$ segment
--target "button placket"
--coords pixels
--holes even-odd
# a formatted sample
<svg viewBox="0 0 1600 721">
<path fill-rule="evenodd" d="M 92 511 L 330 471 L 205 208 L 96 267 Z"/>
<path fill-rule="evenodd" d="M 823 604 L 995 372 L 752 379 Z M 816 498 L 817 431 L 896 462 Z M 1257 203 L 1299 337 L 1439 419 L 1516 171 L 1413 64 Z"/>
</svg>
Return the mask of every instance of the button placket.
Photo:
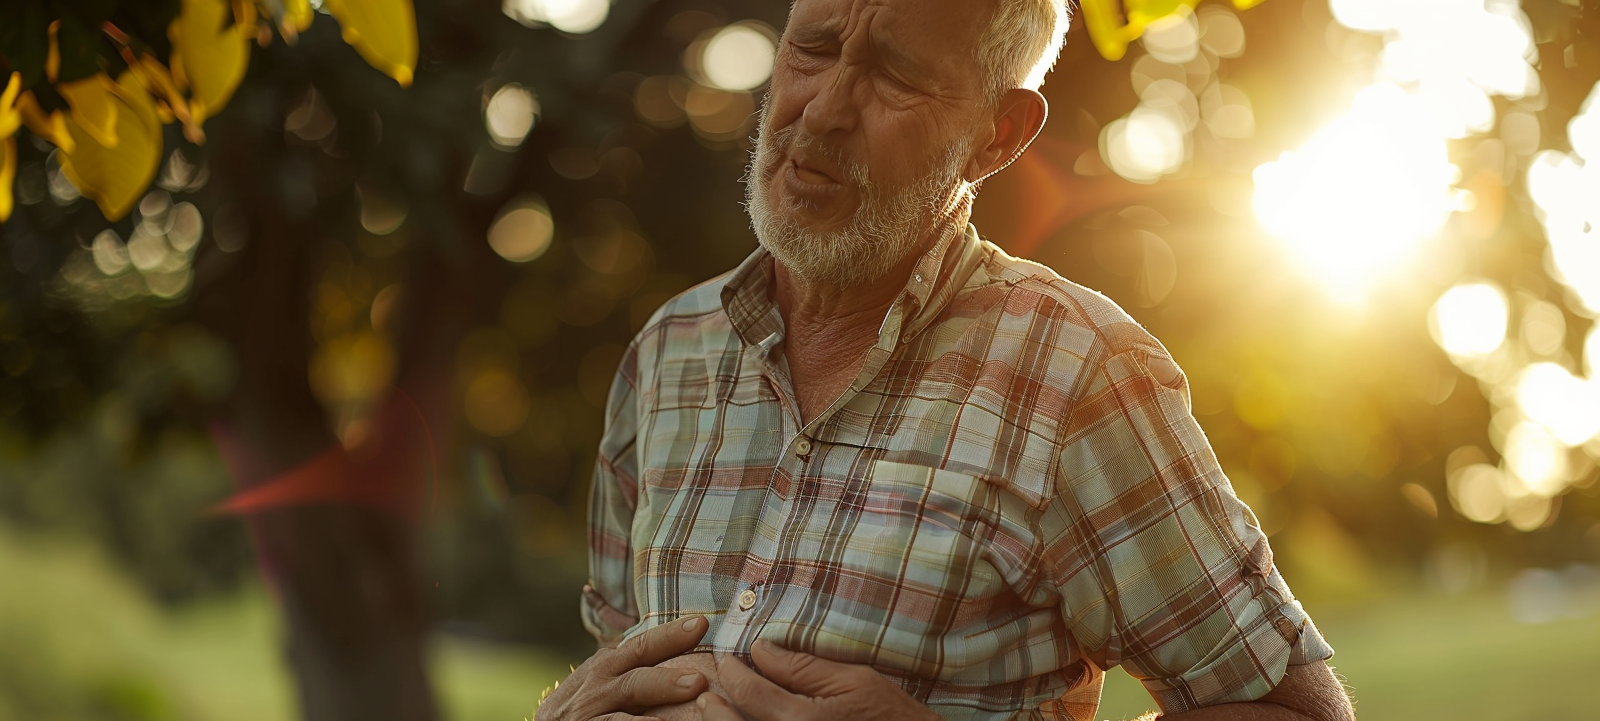
<svg viewBox="0 0 1600 721">
<path fill-rule="evenodd" d="M 754 610 L 761 598 L 761 583 L 740 584 L 744 587 L 736 594 L 730 605 L 716 634 L 714 644 L 724 649 L 739 649 L 754 617 Z"/>
</svg>

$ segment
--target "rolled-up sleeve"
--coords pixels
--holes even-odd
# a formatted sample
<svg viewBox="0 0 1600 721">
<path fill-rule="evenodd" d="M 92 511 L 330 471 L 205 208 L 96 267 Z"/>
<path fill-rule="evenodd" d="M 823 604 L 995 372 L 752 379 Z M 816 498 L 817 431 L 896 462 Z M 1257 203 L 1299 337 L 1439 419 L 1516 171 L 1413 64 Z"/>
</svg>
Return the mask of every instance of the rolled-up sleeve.
<svg viewBox="0 0 1600 721">
<path fill-rule="evenodd" d="M 584 627 L 602 644 L 613 644 L 620 641 L 625 631 L 637 623 L 638 613 L 634 590 L 631 538 L 631 530 L 638 494 L 635 444 L 637 435 L 637 343 L 626 352 L 613 381 L 607 405 L 605 427 L 599 447 L 590 493 L 588 548 L 590 584 L 582 593 L 580 612 Z"/>
<path fill-rule="evenodd" d="M 1110 355 L 1088 377 L 1063 432 L 1055 494 L 1039 518 L 1047 579 L 1060 595 L 1063 616 L 1078 648 L 1102 669 L 1119 665 L 1142 682 L 1168 715 L 1204 706 L 1260 699 L 1282 679 L 1288 666 L 1329 658 L 1334 653 L 1293 595 L 1272 560 L 1272 551 L 1253 513 L 1237 497 L 1190 410 L 1186 380 L 1166 351 L 1155 344 Z"/>
</svg>

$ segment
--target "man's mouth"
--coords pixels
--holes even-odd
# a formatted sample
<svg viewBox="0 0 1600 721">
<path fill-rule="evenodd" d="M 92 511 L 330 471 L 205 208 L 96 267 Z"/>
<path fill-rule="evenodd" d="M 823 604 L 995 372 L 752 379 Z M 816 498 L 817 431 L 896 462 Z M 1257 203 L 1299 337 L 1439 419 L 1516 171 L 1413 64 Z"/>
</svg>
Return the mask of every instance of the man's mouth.
<svg viewBox="0 0 1600 721">
<path fill-rule="evenodd" d="M 795 177 L 802 182 L 813 185 L 841 185 L 841 179 L 844 173 L 839 172 L 819 154 L 805 148 L 796 148 L 791 155 L 790 164 Z"/>
<path fill-rule="evenodd" d="M 797 177 L 805 182 L 815 184 L 823 184 L 836 182 L 833 178 L 821 172 L 806 167 L 797 162 L 793 163 L 794 171 Z"/>
</svg>

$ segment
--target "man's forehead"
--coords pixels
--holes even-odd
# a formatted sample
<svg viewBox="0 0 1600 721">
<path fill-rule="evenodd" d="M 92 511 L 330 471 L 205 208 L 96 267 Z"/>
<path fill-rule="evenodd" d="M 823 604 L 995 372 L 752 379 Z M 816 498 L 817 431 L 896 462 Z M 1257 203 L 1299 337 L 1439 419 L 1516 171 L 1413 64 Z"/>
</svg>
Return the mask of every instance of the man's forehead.
<svg viewBox="0 0 1600 721">
<path fill-rule="evenodd" d="M 945 51 L 952 47 L 970 47 L 989 18 L 995 0 L 797 0 L 792 7 L 786 33 L 797 40 L 810 39 L 817 40 L 836 39 L 843 33 L 869 29 L 877 45 L 892 44 L 907 52 L 934 50 Z M 859 28 L 859 24 L 870 17 L 869 28 Z"/>
</svg>

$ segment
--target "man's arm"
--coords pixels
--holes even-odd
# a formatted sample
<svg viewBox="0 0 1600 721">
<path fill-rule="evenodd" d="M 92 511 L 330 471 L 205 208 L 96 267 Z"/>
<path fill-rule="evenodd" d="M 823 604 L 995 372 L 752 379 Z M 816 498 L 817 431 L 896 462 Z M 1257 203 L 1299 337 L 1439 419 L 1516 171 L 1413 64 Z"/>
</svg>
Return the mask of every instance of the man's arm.
<svg viewBox="0 0 1600 721">
<path fill-rule="evenodd" d="M 1076 391 L 1075 408 L 1062 430 L 1054 496 L 1037 522 L 1047 576 L 1061 598 L 1063 618 L 1077 648 L 1098 668 L 1121 667 L 1143 684 L 1170 718 L 1185 718 L 1199 710 L 1249 703 L 1251 712 L 1292 714 L 1281 718 L 1340 718 L 1307 714 L 1343 696 L 1323 661 L 1334 654 L 1276 569 L 1269 542 L 1249 508 L 1238 499 L 1189 407 L 1186 380 L 1170 357 L 1152 338 L 1100 359 Z"/>
<path fill-rule="evenodd" d="M 836 721 L 841 718 L 884 718 L 932 721 L 939 718 L 869 666 L 837 663 L 802 653 L 786 652 L 766 642 L 758 642 L 751 655 L 764 678 L 730 657 L 723 660 L 718 667 L 728 700 L 708 692 L 699 697 L 704 721 L 742 721 L 746 717 L 760 721 Z M 1257 701 L 1216 705 L 1170 716 L 1146 715 L 1141 720 L 1165 719 L 1171 721 L 1354 721 L 1354 710 L 1341 684 L 1322 660 L 1288 667 L 1284 676 L 1273 690 Z"/>
<path fill-rule="evenodd" d="M 630 539 L 638 492 L 636 451 L 638 418 L 637 393 L 638 344 L 636 340 L 627 350 L 614 377 L 607 404 L 605 427 L 598 447 L 589 500 L 588 554 L 590 583 L 583 588 L 580 607 L 582 622 L 603 648 L 614 647 L 639 619 L 633 592 L 632 550 Z"/>
<path fill-rule="evenodd" d="M 1265 696 L 1254 702 L 1225 704 L 1201 708 L 1175 715 L 1157 717 L 1171 721 L 1354 721 L 1355 716 L 1353 706 L 1342 685 L 1324 660 L 1319 660 L 1308 664 L 1287 666 L 1284 678 Z"/>
</svg>

